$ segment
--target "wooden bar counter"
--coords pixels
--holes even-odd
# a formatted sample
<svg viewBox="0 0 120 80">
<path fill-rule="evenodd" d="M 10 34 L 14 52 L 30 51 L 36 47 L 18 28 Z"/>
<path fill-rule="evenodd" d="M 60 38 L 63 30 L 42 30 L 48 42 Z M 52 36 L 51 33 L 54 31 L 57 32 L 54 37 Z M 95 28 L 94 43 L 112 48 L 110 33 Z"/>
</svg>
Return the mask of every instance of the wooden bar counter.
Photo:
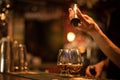
<svg viewBox="0 0 120 80">
<path fill-rule="evenodd" d="M 25 72 L 16 72 L 4 73 L 0 73 L 0 80 L 115 80 L 113 79 L 96 79 L 85 77 L 79 76 L 81 77 L 63 77 L 58 74 L 54 73 L 39 72 L 36 72 L 29 71 Z"/>
<path fill-rule="evenodd" d="M 0 73 L 0 80 L 95 80 L 97 79 L 93 79 L 82 77 L 73 78 L 67 77 L 62 77 L 58 74 L 53 73 L 39 72 L 12 72 L 10 73 Z"/>
<path fill-rule="evenodd" d="M 30 79 L 26 79 L 28 78 L 21 77 L 14 75 L 4 73 L 0 73 L 0 80 L 32 80 Z"/>
</svg>

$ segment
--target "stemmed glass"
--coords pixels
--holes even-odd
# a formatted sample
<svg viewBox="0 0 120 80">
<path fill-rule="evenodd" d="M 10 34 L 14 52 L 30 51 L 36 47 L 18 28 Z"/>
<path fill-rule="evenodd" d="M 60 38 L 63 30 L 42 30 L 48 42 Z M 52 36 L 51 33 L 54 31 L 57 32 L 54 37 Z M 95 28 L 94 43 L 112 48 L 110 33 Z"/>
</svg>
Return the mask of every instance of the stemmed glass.
<svg viewBox="0 0 120 80">
<path fill-rule="evenodd" d="M 59 69 L 60 73 L 60 76 L 68 77 L 69 71 L 68 66 L 70 62 L 70 60 L 69 49 L 59 49 L 59 51 L 57 61 L 57 65 Z"/>
<path fill-rule="evenodd" d="M 69 50 L 70 60 L 69 69 L 69 73 L 74 77 L 80 76 L 80 71 L 82 67 L 83 63 L 82 65 L 82 59 L 81 54 L 79 50 L 80 49 L 71 49 Z"/>
</svg>

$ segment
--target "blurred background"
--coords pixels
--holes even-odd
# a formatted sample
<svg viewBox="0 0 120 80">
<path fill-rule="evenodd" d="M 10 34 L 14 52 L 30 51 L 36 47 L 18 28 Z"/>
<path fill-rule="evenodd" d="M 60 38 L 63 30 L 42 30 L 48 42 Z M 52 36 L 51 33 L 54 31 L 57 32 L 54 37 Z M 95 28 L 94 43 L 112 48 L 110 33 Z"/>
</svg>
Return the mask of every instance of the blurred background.
<svg viewBox="0 0 120 80">
<path fill-rule="evenodd" d="M 68 12 L 68 8 L 71 7 L 72 4 L 76 2 L 81 10 L 84 14 L 88 14 L 90 16 L 99 24 L 102 29 L 103 27 L 101 26 L 109 25 L 110 15 L 110 10 L 111 12 L 110 6 L 108 9 L 107 5 L 110 5 L 112 8 L 112 4 L 111 6 L 107 1 L 109 0 L 77 0 L 79 1 L 73 0 L 0 0 L 0 19 L 1 17 L 0 24 L 0 38 L 4 37 L 9 36 L 13 39 L 25 44 L 27 49 L 27 56 L 30 64 L 35 66 L 35 69 L 50 68 L 54 66 L 55 68 L 56 64 L 58 51 L 61 48 L 74 48 L 76 47 L 80 49 L 82 53 L 85 53 L 87 48 L 88 52 L 86 53 L 90 53 L 88 48 L 92 48 L 95 50 L 92 52 L 96 53 L 98 48 L 92 39 L 88 34 L 81 32 L 76 31 L 70 24 Z M 91 59 L 95 59 L 91 61 L 96 62 L 97 62 L 97 59 L 93 58 Z M 55 72 L 53 68 L 51 72 Z M 112 3 L 112 0 L 108 1 Z M 89 55 L 87 55 L 87 58 L 89 58 Z"/>
</svg>

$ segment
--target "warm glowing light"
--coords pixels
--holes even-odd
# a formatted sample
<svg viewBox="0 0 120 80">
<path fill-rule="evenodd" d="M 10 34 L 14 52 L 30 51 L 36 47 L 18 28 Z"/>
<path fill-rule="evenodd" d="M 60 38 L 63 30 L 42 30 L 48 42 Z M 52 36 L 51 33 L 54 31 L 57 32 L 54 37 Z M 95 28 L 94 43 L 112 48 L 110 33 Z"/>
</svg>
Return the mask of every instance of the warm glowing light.
<svg viewBox="0 0 120 80">
<path fill-rule="evenodd" d="M 1 15 L 1 20 L 5 20 L 6 19 L 6 15 L 4 13 L 1 13 L 0 17 Z"/>
<path fill-rule="evenodd" d="M 80 46 L 79 49 L 81 54 L 84 53 L 85 53 L 85 47 L 84 46 Z"/>
<path fill-rule="evenodd" d="M 70 31 L 67 35 L 67 39 L 70 43 L 71 42 L 75 40 L 75 33 L 71 32 Z"/>
<path fill-rule="evenodd" d="M 10 4 L 7 4 L 6 7 L 9 8 L 10 8 Z"/>
</svg>

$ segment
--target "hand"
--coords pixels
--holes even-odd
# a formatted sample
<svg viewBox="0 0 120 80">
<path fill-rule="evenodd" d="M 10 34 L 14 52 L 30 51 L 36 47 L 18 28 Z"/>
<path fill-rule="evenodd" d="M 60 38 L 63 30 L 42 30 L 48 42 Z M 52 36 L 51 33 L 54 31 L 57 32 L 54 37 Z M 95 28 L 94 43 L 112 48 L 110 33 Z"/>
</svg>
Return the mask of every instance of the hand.
<svg viewBox="0 0 120 80">
<path fill-rule="evenodd" d="M 99 30 L 99 27 L 98 26 L 92 18 L 87 15 L 82 14 L 80 10 L 77 8 L 77 14 L 81 21 L 81 25 L 77 27 L 77 29 L 85 32 L 89 32 L 88 33 L 93 31 L 94 30 Z M 72 8 L 69 8 L 69 15 L 70 21 L 72 19 L 74 15 L 74 10 L 73 12 Z"/>
<path fill-rule="evenodd" d="M 104 60 L 94 65 L 96 74 L 95 75 L 90 73 L 91 66 L 88 66 L 86 70 L 86 75 L 92 77 L 96 78 L 100 77 L 103 70 L 103 68 L 105 64 L 104 65 Z"/>
</svg>

